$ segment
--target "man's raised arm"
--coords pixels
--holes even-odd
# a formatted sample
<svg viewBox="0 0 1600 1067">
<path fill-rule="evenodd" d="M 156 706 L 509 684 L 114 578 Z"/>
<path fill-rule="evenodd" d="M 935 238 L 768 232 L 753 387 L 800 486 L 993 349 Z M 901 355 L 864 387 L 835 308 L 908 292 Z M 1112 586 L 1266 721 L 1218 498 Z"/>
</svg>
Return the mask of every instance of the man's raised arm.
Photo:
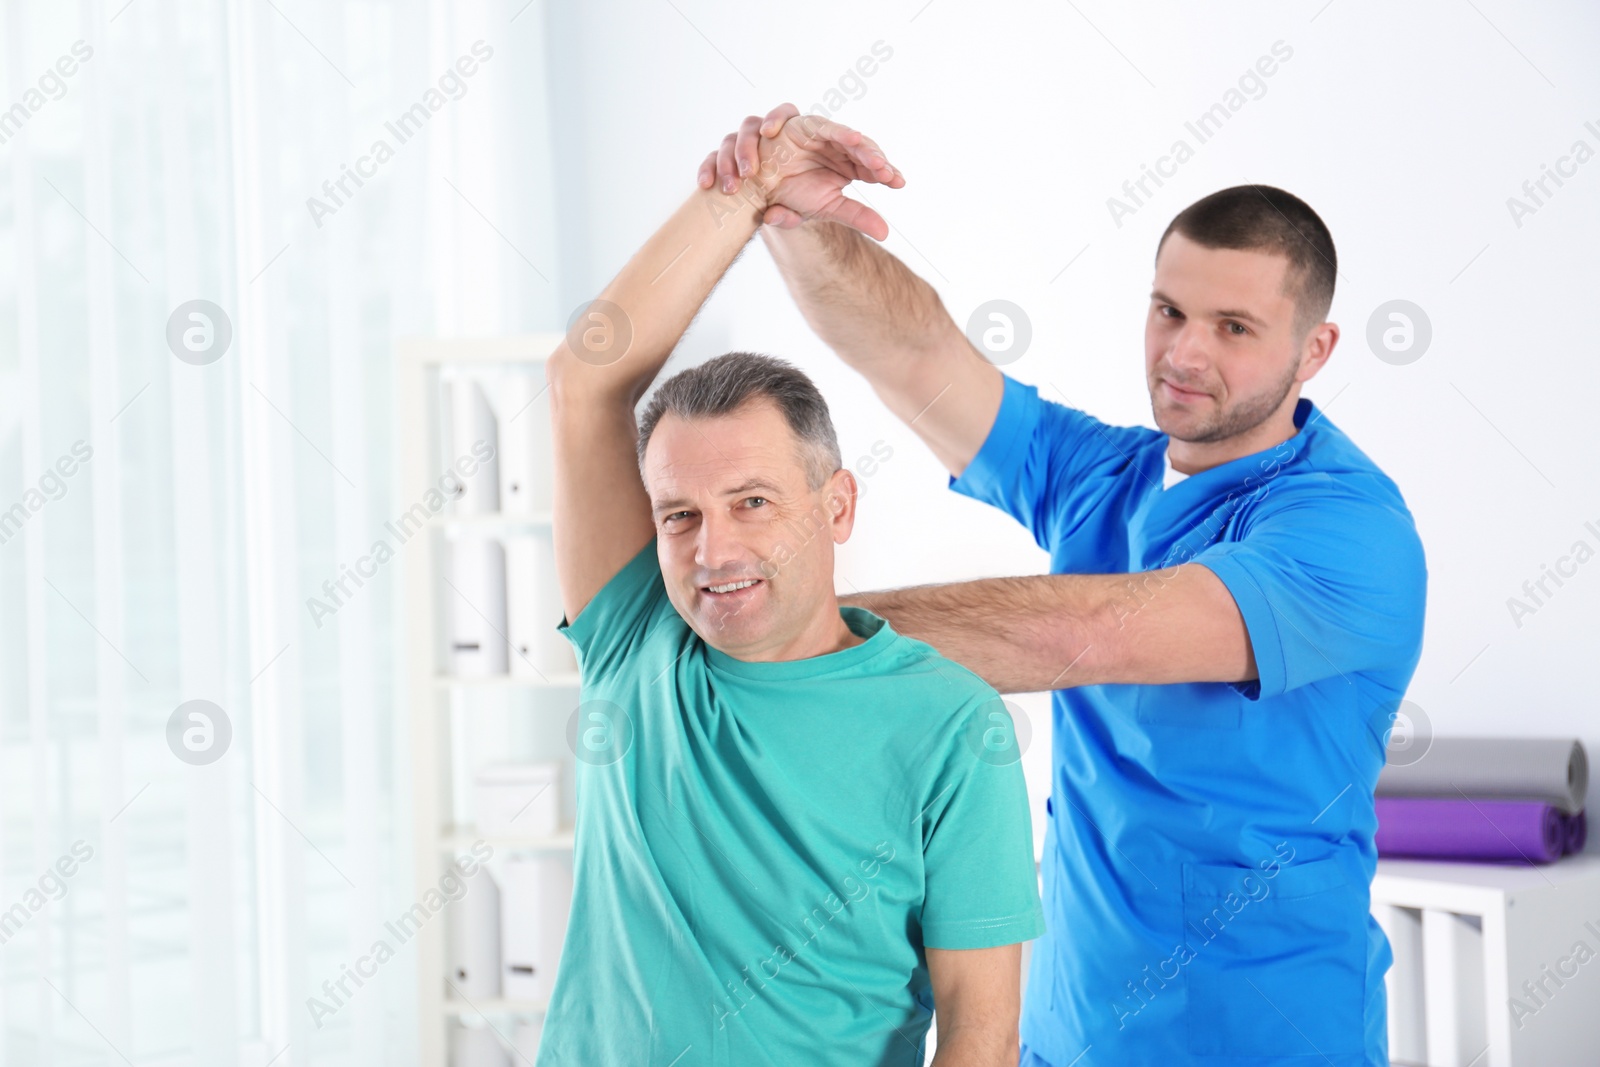
<svg viewBox="0 0 1600 1067">
<path fill-rule="evenodd" d="M 999 410 L 1003 384 L 1000 372 L 974 349 L 933 288 L 883 248 L 849 228 L 820 220 L 779 196 L 767 212 L 761 232 L 795 300 L 816 334 L 868 381 L 889 409 L 917 432 L 951 473 L 959 476 L 984 442 Z M 701 187 L 736 188 L 749 160 L 755 159 L 766 139 L 823 121 L 784 103 L 763 119 L 751 116 L 702 165 L 698 176 Z M 865 158 L 883 158 L 873 141 L 853 139 L 850 149 Z"/>
<path fill-rule="evenodd" d="M 872 171 L 851 164 L 842 147 L 834 160 L 816 151 L 800 152 L 798 134 L 766 140 L 740 197 L 696 189 L 582 313 L 547 362 L 555 468 L 554 548 L 563 609 L 569 623 L 654 534 L 654 520 L 637 464 L 635 408 L 720 278 L 755 232 L 775 195 L 804 206 L 810 215 L 883 231 L 882 218 L 841 193 L 852 180 L 879 180 Z M 829 122 L 807 135 L 813 147 L 835 143 L 855 131 Z"/>
</svg>

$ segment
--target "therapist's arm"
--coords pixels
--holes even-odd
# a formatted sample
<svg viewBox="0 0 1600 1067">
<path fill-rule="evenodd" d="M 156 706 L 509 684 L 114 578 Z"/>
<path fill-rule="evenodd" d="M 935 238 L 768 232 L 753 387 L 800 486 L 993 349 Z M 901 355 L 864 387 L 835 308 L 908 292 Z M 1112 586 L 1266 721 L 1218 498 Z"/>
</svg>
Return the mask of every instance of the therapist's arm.
<svg viewBox="0 0 1600 1067">
<path fill-rule="evenodd" d="M 934 1002 L 938 1043 L 931 1067 L 1016 1067 L 1019 1055 L 1018 1022 L 1020 1006 L 1020 944 L 990 948 L 957 950 L 925 949 Z"/>
<path fill-rule="evenodd" d="M 981 446 L 999 410 L 1004 383 L 1000 371 L 974 349 L 933 288 L 888 251 L 851 228 L 805 216 L 778 203 L 768 211 L 760 231 L 792 295 L 814 332 L 851 367 L 863 375 L 891 412 L 911 427 L 953 475 L 959 476 Z M 762 119 L 752 116 L 703 163 L 699 175 L 701 187 L 738 188 L 738 169 L 757 154 L 766 138 L 814 119 L 785 103 Z M 854 144 L 856 152 L 877 152 L 876 145 L 865 139 Z M 897 170 L 891 188 L 905 184 Z"/>
<path fill-rule="evenodd" d="M 864 607 L 886 618 L 896 631 L 928 643 L 948 658 L 966 666 L 1002 693 L 1030 692 L 1106 683 L 1246 682 L 1259 676 L 1244 619 L 1223 581 L 1202 564 L 1188 563 L 1161 571 L 1108 575 L 1046 575 L 990 579 L 853 594 L 840 597 L 840 604 Z"/>
</svg>

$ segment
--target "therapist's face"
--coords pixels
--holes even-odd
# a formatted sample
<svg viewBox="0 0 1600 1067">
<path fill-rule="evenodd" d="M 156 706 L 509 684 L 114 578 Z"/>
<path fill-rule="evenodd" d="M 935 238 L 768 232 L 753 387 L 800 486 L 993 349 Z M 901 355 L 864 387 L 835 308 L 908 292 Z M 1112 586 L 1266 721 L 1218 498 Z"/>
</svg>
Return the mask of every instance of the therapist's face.
<svg viewBox="0 0 1600 1067">
<path fill-rule="evenodd" d="M 1206 444 L 1245 434 L 1278 414 L 1291 421 L 1300 383 L 1314 374 L 1322 361 L 1301 359 L 1305 349 L 1294 331 L 1294 295 L 1283 290 L 1289 261 L 1281 255 L 1204 247 L 1174 230 L 1159 252 L 1146 327 L 1146 370 L 1156 425 L 1173 439 Z"/>
<path fill-rule="evenodd" d="M 682 618 L 710 645 L 740 659 L 766 661 L 815 654 L 817 635 L 835 636 L 840 621 L 834 590 L 834 545 L 848 539 L 853 523 L 856 484 L 849 471 L 835 471 L 819 489 L 810 488 L 800 443 L 775 403 L 762 397 L 721 418 L 686 420 L 669 413 L 658 422 L 647 445 L 644 473 L 656 524 L 659 560 L 669 598 Z"/>
</svg>

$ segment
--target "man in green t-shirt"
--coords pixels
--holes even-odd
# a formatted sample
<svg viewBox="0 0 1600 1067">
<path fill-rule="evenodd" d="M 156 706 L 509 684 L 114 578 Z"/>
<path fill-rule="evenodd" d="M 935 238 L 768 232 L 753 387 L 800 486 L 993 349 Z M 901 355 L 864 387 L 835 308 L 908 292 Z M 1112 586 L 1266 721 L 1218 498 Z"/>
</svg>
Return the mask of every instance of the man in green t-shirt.
<svg viewBox="0 0 1600 1067">
<path fill-rule="evenodd" d="M 789 124 L 791 133 L 767 143 L 747 201 L 698 188 L 578 319 L 549 361 L 555 464 L 555 550 L 567 636 L 577 649 L 584 686 L 568 732 L 578 761 L 574 902 L 540 1048 L 538 1067 L 587 1067 L 922 1064 L 931 1011 L 938 1007 L 937 1067 L 1015 1064 L 1021 943 L 1043 933 L 1020 753 L 1004 703 L 985 682 L 862 608 L 840 608 L 833 589 L 834 545 L 847 540 L 855 519 L 856 483 L 841 461 L 827 406 L 808 378 L 785 362 L 741 352 L 722 356 L 664 382 L 637 423 L 635 408 L 713 287 L 753 234 L 775 194 L 882 240 L 887 225 L 841 191 L 854 177 L 900 182 L 876 148 L 842 126 Z M 837 169 L 805 162 L 824 141 Z"/>
</svg>

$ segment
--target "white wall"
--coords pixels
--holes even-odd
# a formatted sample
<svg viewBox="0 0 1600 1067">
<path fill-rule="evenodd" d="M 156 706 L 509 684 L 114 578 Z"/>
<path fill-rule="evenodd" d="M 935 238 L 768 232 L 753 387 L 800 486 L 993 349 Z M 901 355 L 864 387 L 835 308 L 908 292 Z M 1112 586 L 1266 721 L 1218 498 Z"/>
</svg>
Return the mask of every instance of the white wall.
<svg viewBox="0 0 1600 1067">
<path fill-rule="evenodd" d="M 835 115 L 875 137 L 909 178 L 903 191 L 863 190 L 892 225 L 888 247 L 934 285 L 958 320 L 996 296 L 1021 304 L 1033 322 L 1033 348 L 1007 371 L 1110 422 L 1152 425 L 1142 370 L 1142 329 L 1156 239 L 1175 212 L 1212 190 L 1249 181 L 1280 185 L 1309 201 L 1332 229 L 1341 261 L 1332 317 L 1344 330 L 1332 361 L 1305 392 L 1400 484 L 1426 543 L 1431 584 L 1425 650 L 1410 693 L 1439 733 L 1578 735 L 1600 755 L 1595 661 L 1600 623 L 1600 562 L 1588 562 L 1518 627 L 1506 601 L 1581 540 L 1600 551 L 1600 479 L 1596 478 L 1595 248 L 1600 238 L 1600 161 L 1587 161 L 1534 213 L 1514 221 L 1506 201 L 1581 141 L 1600 151 L 1600 10 L 1575 3 L 1526 6 L 1495 0 L 1397 5 L 1351 2 L 1211 6 L 962 2 L 776 5 L 682 0 L 659 4 L 599 0 L 551 17 L 566 197 L 563 308 L 591 297 L 689 190 L 699 161 L 739 119 L 789 99 L 806 111 L 880 40 L 894 52 Z M 813 373 L 833 404 L 846 458 L 884 439 L 896 454 L 867 485 L 859 531 L 841 562 L 841 579 L 862 588 L 1042 570 L 1046 558 L 1008 518 L 946 490 L 944 474 L 913 437 L 808 331 L 758 240 L 713 297 L 678 358 L 695 361 L 737 347 L 793 358 Z M 1396 297 L 1420 304 L 1433 324 L 1430 350 L 1406 367 L 1380 362 L 1364 339 L 1372 310 Z M 1184 126 L 1220 100 L 1279 40 L 1293 52 L 1210 140 L 1200 144 Z M 1183 137 L 1196 152 L 1135 214 L 1115 225 L 1106 202 Z M 1037 699 L 1030 779 L 1042 793 L 1047 715 Z"/>
</svg>

